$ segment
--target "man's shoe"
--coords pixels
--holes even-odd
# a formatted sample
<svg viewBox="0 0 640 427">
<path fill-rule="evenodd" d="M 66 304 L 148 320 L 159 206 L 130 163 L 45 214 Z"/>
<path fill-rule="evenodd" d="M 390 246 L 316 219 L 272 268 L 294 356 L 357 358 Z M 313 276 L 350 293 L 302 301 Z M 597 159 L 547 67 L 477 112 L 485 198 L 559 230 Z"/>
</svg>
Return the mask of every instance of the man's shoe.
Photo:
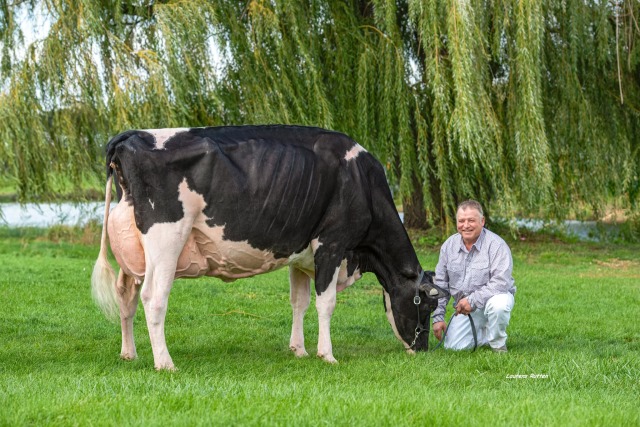
<svg viewBox="0 0 640 427">
<path fill-rule="evenodd" d="M 492 351 L 496 353 L 507 353 L 508 351 L 506 345 L 501 347 L 496 348 L 492 348 Z"/>
</svg>

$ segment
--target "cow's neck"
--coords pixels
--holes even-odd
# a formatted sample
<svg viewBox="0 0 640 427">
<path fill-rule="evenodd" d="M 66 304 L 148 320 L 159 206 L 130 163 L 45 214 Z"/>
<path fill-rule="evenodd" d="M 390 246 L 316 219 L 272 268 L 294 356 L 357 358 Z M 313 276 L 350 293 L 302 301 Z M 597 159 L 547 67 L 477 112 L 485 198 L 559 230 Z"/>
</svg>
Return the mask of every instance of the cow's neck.
<svg viewBox="0 0 640 427">
<path fill-rule="evenodd" d="M 366 271 L 373 272 L 386 289 L 391 286 L 403 285 L 409 278 L 417 276 L 422 269 L 418 260 L 416 253 L 404 228 L 396 213 L 397 221 L 390 221 L 381 228 L 377 238 L 370 242 L 369 248 L 363 254 L 366 259 L 363 264 Z"/>
</svg>

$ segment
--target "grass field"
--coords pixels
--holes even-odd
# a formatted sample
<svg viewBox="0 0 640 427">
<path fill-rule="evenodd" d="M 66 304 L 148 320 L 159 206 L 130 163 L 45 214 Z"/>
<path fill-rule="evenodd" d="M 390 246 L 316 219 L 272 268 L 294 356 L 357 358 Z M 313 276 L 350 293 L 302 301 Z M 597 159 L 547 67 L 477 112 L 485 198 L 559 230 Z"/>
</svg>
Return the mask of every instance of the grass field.
<svg viewBox="0 0 640 427">
<path fill-rule="evenodd" d="M 0 425 L 161 425 L 394 425 L 640 425 L 640 245 L 569 244 L 556 241 L 512 241 L 517 294 L 510 330 L 508 354 L 495 354 L 484 348 L 474 353 L 438 351 L 413 356 L 405 354 L 387 322 L 382 307 L 381 287 L 369 275 L 339 295 L 332 323 L 334 354 L 340 363 L 332 366 L 313 357 L 297 359 L 287 350 L 291 319 L 286 270 L 227 284 L 215 279 L 179 280 L 173 287 L 166 324 L 167 343 L 179 372 L 155 372 L 142 306 L 137 313 L 135 333 L 139 359 L 130 362 L 120 361 L 120 326 L 108 322 L 91 301 L 89 277 L 99 247 L 73 235 L 21 232 L 0 229 Z M 313 303 L 306 317 L 307 350 L 314 355 L 317 342 L 317 318 Z M 432 270 L 437 259 L 437 248 L 421 248 L 422 265 Z"/>
</svg>

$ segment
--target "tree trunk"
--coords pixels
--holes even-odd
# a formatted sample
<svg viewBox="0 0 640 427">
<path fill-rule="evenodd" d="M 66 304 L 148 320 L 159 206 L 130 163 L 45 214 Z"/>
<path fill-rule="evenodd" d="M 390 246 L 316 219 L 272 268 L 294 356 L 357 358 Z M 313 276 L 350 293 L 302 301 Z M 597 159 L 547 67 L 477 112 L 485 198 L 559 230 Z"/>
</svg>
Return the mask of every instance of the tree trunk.
<svg viewBox="0 0 640 427">
<path fill-rule="evenodd" d="M 424 206 L 424 201 L 421 184 L 415 173 L 413 173 L 412 185 L 413 189 L 411 196 L 403 199 L 402 201 L 404 214 L 404 224 L 406 228 L 421 229 L 427 229 L 428 226 L 426 210 Z"/>
</svg>

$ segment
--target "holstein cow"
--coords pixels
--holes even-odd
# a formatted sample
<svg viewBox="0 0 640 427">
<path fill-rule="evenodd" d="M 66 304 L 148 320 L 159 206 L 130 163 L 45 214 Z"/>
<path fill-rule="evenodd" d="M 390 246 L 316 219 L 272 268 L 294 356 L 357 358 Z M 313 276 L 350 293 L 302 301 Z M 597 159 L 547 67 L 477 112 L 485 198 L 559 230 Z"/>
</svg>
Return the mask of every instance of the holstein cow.
<svg viewBox="0 0 640 427">
<path fill-rule="evenodd" d="M 291 305 L 294 311 L 290 347 L 298 357 L 306 355 L 303 332 L 303 318 L 310 302 L 310 279 L 315 280 L 316 304 L 319 321 L 318 356 L 329 362 L 335 362 L 330 337 L 330 320 L 336 304 L 336 292 L 350 285 L 365 272 L 373 272 L 383 286 L 386 314 L 395 334 L 409 351 L 427 349 L 428 332 L 420 334 L 429 323 L 429 314 L 443 295 L 423 271 L 395 208 L 382 165 L 351 138 L 340 133 L 316 128 L 289 126 L 242 126 L 226 127 L 132 130 L 119 134 L 109 141 L 106 151 L 107 174 L 106 203 L 100 253 L 92 278 L 92 290 L 97 303 L 107 315 L 119 313 L 122 330 L 122 359 L 137 357 L 133 336 L 133 318 L 141 295 L 151 341 L 156 369 L 175 369 L 165 342 L 164 324 L 169 294 L 175 278 L 213 276 L 229 281 L 268 272 L 289 265 Z M 107 231 L 113 254 L 121 268 L 117 280 L 107 260 L 106 239 Z M 109 213 L 113 176 L 117 178 L 119 204 Z"/>
</svg>

